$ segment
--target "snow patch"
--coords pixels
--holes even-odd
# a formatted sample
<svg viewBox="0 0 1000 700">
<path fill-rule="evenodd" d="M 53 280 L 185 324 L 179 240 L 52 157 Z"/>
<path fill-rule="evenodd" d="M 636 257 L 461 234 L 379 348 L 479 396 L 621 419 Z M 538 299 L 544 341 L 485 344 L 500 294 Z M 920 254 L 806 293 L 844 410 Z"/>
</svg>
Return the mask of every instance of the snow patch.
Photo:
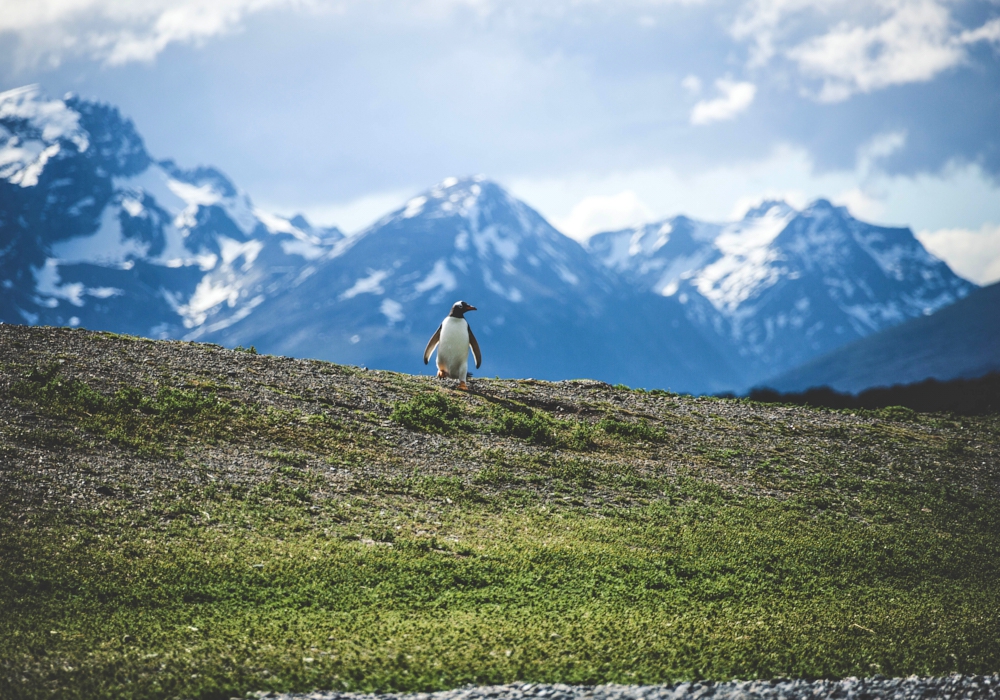
<svg viewBox="0 0 1000 700">
<path fill-rule="evenodd" d="M 188 206 L 188 202 L 178 195 L 169 185 L 172 179 L 164 169 L 156 163 L 137 174 L 127 178 L 117 177 L 113 179 L 113 184 L 116 190 L 136 193 L 138 195 L 145 193 L 151 196 L 159 206 L 175 217 L 179 214 Z"/>
<path fill-rule="evenodd" d="M 297 228 L 288 220 L 282 217 L 262 211 L 258 209 L 254 209 L 254 214 L 264 225 L 268 232 L 274 234 L 283 233 L 298 236 L 305 235 L 304 232 Z"/>
<path fill-rule="evenodd" d="M 225 329 L 246 317 L 258 306 L 265 301 L 264 295 L 258 295 L 244 304 L 231 315 L 215 323 L 199 328 L 197 332 L 186 337 L 189 340 L 202 335 Z"/>
<path fill-rule="evenodd" d="M 577 285 L 579 282 L 579 278 L 563 265 L 557 264 L 555 267 L 556 272 L 563 281 L 571 285 Z"/>
<path fill-rule="evenodd" d="M 507 261 L 512 261 L 518 256 L 519 250 L 518 241 L 513 237 L 509 238 L 502 236 L 497 226 L 491 225 L 480 231 L 473 231 L 473 242 L 478 252 L 480 258 L 486 258 L 490 247 L 500 257 Z"/>
<path fill-rule="evenodd" d="M 251 240 L 243 243 L 224 236 L 218 236 L 217 238 L 220 248 L 221 257 L 224 265 L 230 266 L 237 258 L 242 256 L 244 259 L 243 272 L 249 271 L 264 246 L 263 242 L 256 240 Z"/>
<path fill-rule="evenodd" d="M 55 258 L 48 258 L 42 267 L 32 270 L 35 281 L 36 302 L 45 307 L 54 308 L 58 305 L 60 299 L 67 301 L 74 306 L 79 307 L 84 306 L 84 295 L 101 299 L 104 299 L 124 294 L 124 290 L 111 287 L 102 287 L 88 288 L 84 284 L 77 282 L 62 284 L 59 268 L 61 261 Z"/>
<path fill-rule="evenodd" d="M 224 303 L 231 307 L 235 306 L 240 294 L 240 286 L 225 280 L 212 279 L 209 275 L 201 279 L 187 304 L 180 305 L 176 311 L 184 318 L 183 323 L 186 328 L 193 328 L 204 324 L 210 312 Z"/>
<path fill-rule="evenodd" d="M 488 268 L 484 268 L 483 273 L 484 284 L 488 289 L 512 302 L 517 303 L 523 301 L 523 295 L 516 287 L 512 287 L 508 290 L 501 284 L 496 281 Z"/>
<path fill-rule="evenodd" d="M 419 196 L 408 201 L 402 215 L 405 218 L 411 218 L 421 213 L 427 201 L 427 197 L 423 196 Z"/>
<path fill-rule="evenodd" d="M 79 126 L 79 114 L 70 108 L 61 100 L 45 100 L 38 85 L 32 85 L 0 93 L 0 120 L 24 120 L 41 133 L 41 139 L 22 140 L 0 125 L 0 178 L 23 187 L 35 187 L 47 162 L 61 151 L 60 140 L 67 140 L 74 144 L 79 152 L 85 152 L 89 146 L 87 135 Z"/>
<path fill-rule="evenodd" d="M 422 294 L 434 288 L 439 288 L 442 293 L 454 290 L 457 286 L 457 281 L 454 275 L 448 267 L 447 263 L 443 258 L 436 261 L 432 270 L 424 279 L 415 285 L 414 289 L 418 294 Z"/>
<path fill-rule="evenodd" d="M 282 251 L 287 255 L 294 255 L 299 256 L 307 260 L 315 260 L 323 256 L 328 250 L 328 248 L 308 241 L 298 240 L 285 240 L 280 243 Z"/>
<path fill-rule="evenodd" d="M 779 252 L 771 248 L 771 244 L 796 214 L 788 207 L 772 206 L 764 212 L 725 227 L 714 240 L 714 247 L 722 256 L 702 269 L 695 280 L 696 289 L 718 310 L 732 315 L 741 304 L 777 282 L 787 271 L 784 266 L 779 264 L 782 258 Z"/>
<path fill-rule="evenodd" d="M 145 211 L 143 204 L 137 199 L 127 196 L 122 199 L 121 206 L 132 218 L 140 217 Z"/>
<path fill-rule="evenodd" d="M 39 178 L 47 162 L 61 150 L 58 143 L 43 147 L 43 143 L 38 141 L 29 141 L 20 146 L 18 138 L 14 136 L 0 151 L 0 176 L 13 184 L 23 187 L 32 187 L 38 184 Z"/>
<path fill-rule="evenodd" d="M 197 223 L 196 216 L 200 207 L 219 205 L 233 223 L 245 234 L 250 235 L 256 227 L 258 220 L 249 199 L 241 193 L 233 197 L 225 197 L 209 183 L 195 184 L 184 182 L 175 178 L 169 178 L 166 183 L 167 187 L 186 204 L 184 209 L 175 219 L 175 225 L 179 228 L 193 228 Z"/>
<path fill-rule="evenodd" d="M 391 273 L 391 271 L 385 270 L 369 270 L 369 275 L 356 281 L 354 285 L 339 296 L 340 301 L 353 298 L 358 295 L 367 293 L 374 294 L 384 294 L 385 291 L 381 284 Z"/>
<path fill-rule="evenodd" d="M 84 306 L 82 297 L 86 287 L 81 283 L 75 283 L 61 284 L 61 278 L 59 272 L 59 261 L 54 258 L 48 258 L 41 268 L 31 268 L 35 279 L 35 292 L 46 299 L 38 300 L 41 305 L 53 308 L 58 304 L 58 299 L 63 299 L 78 307 Z"/>
</svg>

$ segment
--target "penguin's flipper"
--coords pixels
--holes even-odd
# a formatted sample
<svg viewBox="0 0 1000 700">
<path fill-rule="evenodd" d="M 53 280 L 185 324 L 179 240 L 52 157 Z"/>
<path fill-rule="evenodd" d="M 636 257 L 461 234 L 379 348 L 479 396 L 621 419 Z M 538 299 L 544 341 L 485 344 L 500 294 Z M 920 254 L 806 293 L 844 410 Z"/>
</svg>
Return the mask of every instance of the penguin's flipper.
<svg viewBox="0 0 1000 700">
<path fill-rule="evenodd" d="M 428 364 L 431 354 L 440 341 L 442 326 L 440 324 L 438 328 L 427 344 L 423 356 L 424 365 Z"/>
<path fill-rule="evenodd" d="M 480 367 L 482 359 L 479 345 L 472 331 L 471 326 L 469 326 L 468 329 L 469 339 L 469 343 L 472 349 L 475 361 L 475 365 L 477 369 Z"/>
</svg>

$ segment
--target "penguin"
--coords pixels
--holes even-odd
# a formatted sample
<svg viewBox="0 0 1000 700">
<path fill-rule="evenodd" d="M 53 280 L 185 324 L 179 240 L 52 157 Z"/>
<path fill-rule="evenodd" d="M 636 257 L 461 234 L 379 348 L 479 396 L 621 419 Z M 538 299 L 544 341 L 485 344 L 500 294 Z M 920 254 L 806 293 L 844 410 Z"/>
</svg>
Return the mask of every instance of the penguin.
<svg viewBox="0 0 1000 700">
<path fill-rule="evenodd" d="M 467 311 L 476 311 L 476 308 L 463 301 L 458 301 L 452 307 L 450 312 L 428 342 L 423 355 L 424 365 L 428 364 L 431 354 L 437 346 L 437 378 L 450 378 L 459 380 L 459 389 L 467 390 L 466 380 L 468 376 L 468 353 L 470 345 L 474 356 L 476 369 L 481 365 L 481 352 L 477 341 L 464 315 Z"/>
</svg>

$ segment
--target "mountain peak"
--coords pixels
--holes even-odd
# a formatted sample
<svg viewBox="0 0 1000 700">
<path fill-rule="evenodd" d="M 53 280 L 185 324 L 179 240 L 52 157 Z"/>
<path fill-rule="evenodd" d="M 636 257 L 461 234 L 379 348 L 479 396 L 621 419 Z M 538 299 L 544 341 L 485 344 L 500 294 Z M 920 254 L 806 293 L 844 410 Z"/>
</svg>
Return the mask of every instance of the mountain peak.
<svg viewBox="0 0 1000 700">
<path fill-rule="evenodd" d="M 852 219 L 854 218 L 846 207 L 836 205 L 824 198 L 818 198 L 812 202 L 801 212 L 809 216 L 823 216 L 838 215 Z"/>
<path fill-rule="evenodd" d="M 481 175 L 475 175 L 462 178 L 452 177 L 446 178 L 419 195 L 407 201 L 405 205 L 392 213 L 378 225 L 394 219 L 458 217 L 462 217 L 471 220 L 476 219 L 483 209 L 493 209 L 498 206 L 516 208 L 526 206 L 507 192 L 503 187 Z"/>
<path fill-rule="evenodd" d="M 772 216 L 783 217 L 797 211 L 783 200 L 777 199 L 766 199 L 756 206 L 748 210 L 742 219 L 747 220 L 761 218 L 767 216 Z"/>
<path fill-rule="evenodd" d="M 32 84 L 0 93 L 0 178 L 21 187 L 32 187 L 38 184 L 39 178 L 47 162 L 58 155 L 67 145 L 72 144 L 71 149 L 83 154 L 91 145 L 86 132 L 80 125 L 80 115 L 61 100 L 47 99 L 39 86 Z"/>
</svg>

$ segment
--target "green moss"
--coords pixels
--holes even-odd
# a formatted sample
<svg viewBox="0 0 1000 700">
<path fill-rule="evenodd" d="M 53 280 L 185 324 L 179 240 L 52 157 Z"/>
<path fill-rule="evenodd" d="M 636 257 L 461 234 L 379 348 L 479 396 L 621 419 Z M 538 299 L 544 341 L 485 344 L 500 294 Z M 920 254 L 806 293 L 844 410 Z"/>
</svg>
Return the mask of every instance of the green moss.
<svg viewBox="0 0 1000 700">
<path fill-rule="evenodd" d="M 552 444 L 555 439 L 553 420 L 543 413 L 517 404 L 510 404 L 506 406 L 494 404 L 489 407 L 489 430 L 498 435 L 519 438 L 530 444 L 541 445 Z"/>
<path fill-rule="evenodd" d="M 81 381 L 63 377 L 55 366 L 33 369 L 26 379 L 13 383 L 12 395 L 47 416 L 74 421 L 87 431 L 103 437 L 115 444 L 135 449 L 142 454 L 156 455 L 165 454 L 165 443 L 170 436 L 191 431 L 196 425 L 200 438 L 207 439 L 222 437 L 226 429 L 239 412 L 234 406 L 211 393 L 165 387 L 149 393 L 132 386 L 120 388 L 111 395 L 103 394 Z"/>
<path fill-rule="evenodd" d="M 436 391 L 420 392 L 407 401 L 396 405 L 389 418 L 411 430 L 434 433 L 450 433 L 464 426 L 462 409 L 456 402 L 447 398 L 443 393 Z"/>
<path fill-rule="evenodd" d="M 284 452 L 277 450 L 273 450 L 265 453 L 265 456 L 282 464 L 294 467 L 301 467 L 305 466 L 308 460 L 308 455 L 298 452 Z"/>
<path fill-rule="evenodd" d="M 802 500 L 738 499 L 698 487 L 676 503 L 590 513 L 569 508 L 491 509 L 449 497 L 453 504 L 386 495 L 356 513 L 329 502 L 320 509 L 273 484 L 255 489 L 243 499 L 193 492 L 169 505 L 170 527 L 151 522 L 129 526 L 136 516 L 116 506 L 95 509 L 84 527 L 49 521 L 42 530 L 7 529 L 0 533 L 0 607 L 19 613 L 0 617 L 0 654 L 9 669 L 0 679 L 3 697 L 226 697 L 254 690 L 424 690 L 513 681 L 653 683 L 696 678 L 933 674 L 990 672 L 1000 654 L 1000 627 L 995 508 L 986 500 L 931 500 L 925 526 L 873 525 L 834 514 L 811 519 Z M 431 485 L 433 499 L 462 493 L 458 483 L 438 480 Z M 869 507 L 903 506 L 907 501 L 892 493 Z"/>
</svg>

